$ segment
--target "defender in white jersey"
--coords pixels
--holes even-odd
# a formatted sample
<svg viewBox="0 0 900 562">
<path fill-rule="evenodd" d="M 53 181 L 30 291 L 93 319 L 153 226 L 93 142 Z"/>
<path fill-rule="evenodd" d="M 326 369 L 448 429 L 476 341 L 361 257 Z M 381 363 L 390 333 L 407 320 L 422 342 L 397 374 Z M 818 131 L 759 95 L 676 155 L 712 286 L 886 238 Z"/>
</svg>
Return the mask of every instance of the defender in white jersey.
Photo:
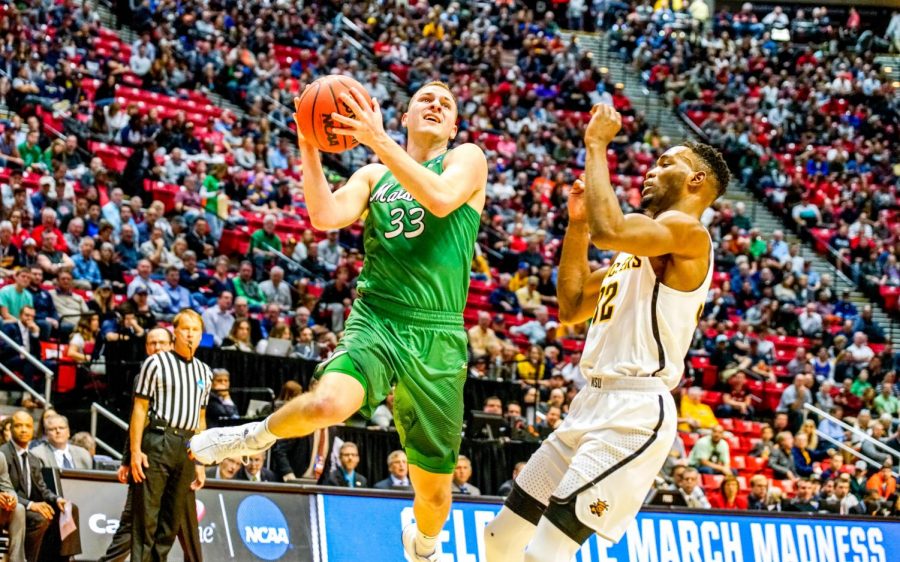
<svg viewBox="0 0 900 562">
<path fill-rule="evenodd" d="M 592 319 L 580 367 L 589 383 L 577 394 L 563 423 L 542 445 L 518 476 L 502 511 L 484 530 L 488 562 L 568 562 L 593 533 L 617 543 L 639 510 L 675 439 L 677 416 L 671 392 L 679 383 L 690 342 L 706 299 L 713 272 L 712 240 L 698 218 L 724 191 L 731 177 L 720 153 L 705 144 L 688 143 L 668 149 L 646 175 L 642 199 L 646 214 L 623 214 L 610 181 L 606 155 L 607 147 L 621 127 L 621 117 L 612 107 L 597 104 L 585 133 L 587 156 L 584 182 L 577 181 L 569 197 L 569 225 L 563 244 L 558 287 L 561 321 L 575 323 Z M 608 268 L 591 273 L 587 259 L 588 243 L 620 252 Z"/>
</svg>

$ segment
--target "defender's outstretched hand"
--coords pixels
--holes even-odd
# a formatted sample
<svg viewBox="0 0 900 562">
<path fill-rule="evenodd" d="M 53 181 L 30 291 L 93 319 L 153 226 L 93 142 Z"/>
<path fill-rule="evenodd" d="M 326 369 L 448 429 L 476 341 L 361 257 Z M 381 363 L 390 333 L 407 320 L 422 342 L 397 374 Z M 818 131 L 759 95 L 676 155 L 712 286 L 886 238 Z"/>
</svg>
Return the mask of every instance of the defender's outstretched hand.
<svg viewBox="0 0 900 562">
<path fill-rule="evenodd" d="M 621 128 L 622 123 L 621 116 L 612 106 L 603 103 L 599 103 L 594 105 L 591 111 L 592 117 L 586 128 L 584 135 L 584 141 L 587 146 L 594 145 L 599 145 L 606 146 L 615 138 Z"/>
</svg>

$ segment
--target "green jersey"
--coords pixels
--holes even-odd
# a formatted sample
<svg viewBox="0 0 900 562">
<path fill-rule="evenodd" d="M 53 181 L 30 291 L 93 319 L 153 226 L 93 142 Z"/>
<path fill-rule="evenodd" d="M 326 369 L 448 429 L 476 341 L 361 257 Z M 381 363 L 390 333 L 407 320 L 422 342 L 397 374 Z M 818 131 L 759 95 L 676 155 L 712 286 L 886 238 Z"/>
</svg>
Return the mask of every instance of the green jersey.
<svg viewBox="0 0 900 562">
<path fill-rule="evenodd" d="M 364 233 L 365 263 L 357 283 L 359 296 L 385 300 L 402 307 L 462 314 L 465 307 L 468 292 L 471 263 L 480 222 L 480 214 L 466 203 L 444 218 L 439 218 L 428 211 L 401 186 L 389 170 L 378 182 L 371 192 Z M 428 169 L 438 174 L 442 173 L 445 153 L 423 164 Z"/>
</svg>

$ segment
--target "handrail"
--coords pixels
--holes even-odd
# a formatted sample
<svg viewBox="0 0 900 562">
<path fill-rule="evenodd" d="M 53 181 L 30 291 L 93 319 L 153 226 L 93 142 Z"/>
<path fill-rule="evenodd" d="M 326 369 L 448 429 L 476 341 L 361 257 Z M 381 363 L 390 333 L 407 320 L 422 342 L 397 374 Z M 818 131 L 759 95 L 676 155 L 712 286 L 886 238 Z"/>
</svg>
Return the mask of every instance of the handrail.
<svg viewBox="0 0 900 562">
<path fill-rule="evenodd" d="M 30 353 L 0 330 L 0 338 L 15 351 L 24 356 L 27 361 L 36 367 L 39 371 L 45 375 L 45 382 L 44 403 L 48 404 L 51 402 L 52 384 L 54 373 Z"/>
<path fill-rule="evenodd" d="M 11 378 L 14 382 L 32 395 L 39 402 L 47 409 L 53 406 L 38 392 L 32 388 L 26 383 L 16 374 L 0 362 L 0 372 Z"/>
<path fill-rule="evenodd" d="M 96 443 L 118 460 L 122 460 L 123 454 L 106 443 L 97 436 L 97 428 L 98 414 L 102 415 L 114 424 L 128 433 L 129 425 L 120 418 L 98 403 L 95 402 L 91 404 L 91 434 Z"/>
<path fill-rule="evenodd" d="M 828 435 L 822 432 L 817 429 L 816 432 L 817 436 L 834 445 L 846 452 L 862 460 L 873 467 L 880 468 L 882 464 L 870 458 L 840 442 Z M 895 477 L 900 476 L 897 472 L 891 472 Z"/>
<path fill-rule="evenodd" d="M 825 412 L 819 408 L 807 403 L 805 403 L 804 408 L 839 425 L 841 427 L 859 436 L 864 440 L 871 442 L 886 452 L 893 457 L 900 457 L 900 451 L 894 449 L 888 446 L 855 427 L 849 425 Z"/>
</svg>

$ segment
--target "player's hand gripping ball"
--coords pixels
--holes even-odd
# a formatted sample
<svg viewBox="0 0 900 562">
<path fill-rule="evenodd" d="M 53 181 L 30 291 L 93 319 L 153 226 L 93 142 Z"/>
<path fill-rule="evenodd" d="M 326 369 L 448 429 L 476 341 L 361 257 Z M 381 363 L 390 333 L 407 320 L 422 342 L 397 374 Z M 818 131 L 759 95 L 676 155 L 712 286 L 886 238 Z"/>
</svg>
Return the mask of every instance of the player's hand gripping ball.
<svg viewBox="0 0 900 562">
<path fill-rule="evenodd" d="M 309 143 L 324 152 L 339 153 L 353 148 L 359 144 L 353 136 L 336 133 L 334 129 L 342 129 L 343 125 L 334 119 L 333 112 L 351 119 L 358 118 L 351 105 L 342 98 L 342 94 L 356 90 L 359 96 L 371 106 L 372 100 L 363 86 L 354 79 L 341 75 L 331 75 L 316 80 L 306 88 L 300 97 L 294 99 L 296 112 L 294 116 L 302 142 Z"/>
</svg>

